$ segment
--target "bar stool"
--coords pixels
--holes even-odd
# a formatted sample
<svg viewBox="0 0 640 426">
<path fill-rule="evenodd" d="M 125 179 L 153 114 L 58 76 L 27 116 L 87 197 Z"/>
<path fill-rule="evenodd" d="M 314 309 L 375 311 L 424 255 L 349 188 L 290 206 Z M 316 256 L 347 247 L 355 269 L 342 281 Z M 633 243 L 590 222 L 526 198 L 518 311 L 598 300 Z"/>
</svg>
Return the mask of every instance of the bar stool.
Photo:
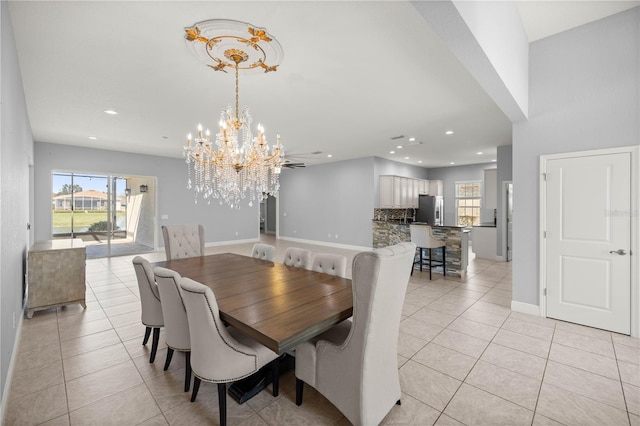
<svg viewBox="0 0 640 426">
<path fill-rule="evenodd" d="M 419 262 L 421 272 L 423 265 L 423 251 L 427 248 L 429 251 L 429 278 L 432 279 L 432 270 L 433 266 L 442 266 L 444 276 L 446 276 L 446 243 L 444 240 L 436 238 L 433 235 L 431 226 L 425 225 L 411 224 L 410 226 L 411 242 L 416 244 L 419 255 L 418 260 L 414 261 L 414 265 Z M 442 261 L 434 261 L 432 255 L 432 249 L 438 248 L 442 247 Z M 413 265 L 411 273 L 413 273 Z"/>
</svg>

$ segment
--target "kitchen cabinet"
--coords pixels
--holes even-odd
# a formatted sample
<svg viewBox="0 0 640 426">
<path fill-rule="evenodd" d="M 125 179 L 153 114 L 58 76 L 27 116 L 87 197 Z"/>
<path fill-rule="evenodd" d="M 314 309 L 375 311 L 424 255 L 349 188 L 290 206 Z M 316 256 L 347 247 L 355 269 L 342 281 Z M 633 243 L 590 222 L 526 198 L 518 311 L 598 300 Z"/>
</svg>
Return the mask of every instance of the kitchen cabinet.
<svg viewBox="0 0 640 426">
<path fill-rule="evenodd" d="M 386 175 L 380 177 L 379 183 L 380 191 L 380 208 L 418 208 L 418 197 L 419 187 L 416 179 L 398 176 Z"/>
<path fill-rule="evenodd" d="M 415 179 L 411 179 L 413 184 L 410 199 L 410 203 L 412 208 L 418 208 L 419 204 L 419 188 L 420 180 Z"/>
<path fill-rule="evenodd" d="M 429 185 L 430 181 L 428 180 L 421 179 L 419 180 L 418 181 L 418 195 L 429 195 Z"/>
<path fill-rule="evenodd" d="M 492 226 L 474 226 L 471 232 L 472 246 L 472 250 L 478 258 L 484 258 L 494 260 L 496 259 L 497 247 L 497 238 L 496 227 Z"/>
<path fill-rule="evenodd" d="M 84 242 L 77 238 L 35 242 L 28 252 L 27 269 L 28 294 L 27 309 L 27 317 L 32 318 L 34 312 L 54 307 L 77 303 L 86 309 L 85 296 L 86 291 L 85 280 L 85 264 L 86 254 Z"/>
<path fill-rule="evenodd" d="M 429 180 L 429 190 L 428 195 L 433 196 L 443 196 L 443 181 L 441 180 Z"/>
<path fill-rule="evenodd" d="M 484 172 L 484 201 L 483 199 L 484 208 L 489 209 L 497 209 L 497 169 L 485 169 Z"/>
<path fill-rule="evenodd" d="M 380 176 L 379 182 L 380 190 L 380 208 L 393 208 L 394 198 L 393 200 L 394 190 L 394 181 L 393 176 Z"/>
</svg>

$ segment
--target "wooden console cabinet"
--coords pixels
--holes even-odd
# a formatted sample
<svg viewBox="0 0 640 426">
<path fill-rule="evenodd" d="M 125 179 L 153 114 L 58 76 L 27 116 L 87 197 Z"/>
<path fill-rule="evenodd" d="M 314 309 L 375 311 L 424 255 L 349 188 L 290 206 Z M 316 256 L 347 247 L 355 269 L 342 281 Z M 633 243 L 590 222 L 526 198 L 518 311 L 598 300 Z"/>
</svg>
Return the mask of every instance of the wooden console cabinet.
<svg viewBox="0 0 640 426">
<path fill-rule="evenodd" d="M 34 311 L 43 310 L 58 306 L 79 303 L 86 309 L 85 296 L 86 292 L 85 275 L 86 253 L 84 241 L 78 238 L 34 242 L 28 254 L 27 276 L 28 288 L 27 317 L 32 318 Z"/>
</svg>

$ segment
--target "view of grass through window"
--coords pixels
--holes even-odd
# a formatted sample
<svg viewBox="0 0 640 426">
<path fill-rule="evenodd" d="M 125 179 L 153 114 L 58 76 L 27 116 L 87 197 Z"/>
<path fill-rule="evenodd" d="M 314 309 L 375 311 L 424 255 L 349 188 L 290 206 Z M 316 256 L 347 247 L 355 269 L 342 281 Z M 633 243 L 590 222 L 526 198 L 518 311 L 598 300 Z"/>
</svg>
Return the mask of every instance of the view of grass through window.
<svg viewBox="0 0 640 426">
<path fill-rule="evenodd" d="M 87 242 L 106 242 L 107 238 L 124 238 L 126 233 L 126 179 L 101 175 L 80 174 L 68 172 L 53 172 L 52 177 L 52 238 L 81 238 Z"/>
</svg>

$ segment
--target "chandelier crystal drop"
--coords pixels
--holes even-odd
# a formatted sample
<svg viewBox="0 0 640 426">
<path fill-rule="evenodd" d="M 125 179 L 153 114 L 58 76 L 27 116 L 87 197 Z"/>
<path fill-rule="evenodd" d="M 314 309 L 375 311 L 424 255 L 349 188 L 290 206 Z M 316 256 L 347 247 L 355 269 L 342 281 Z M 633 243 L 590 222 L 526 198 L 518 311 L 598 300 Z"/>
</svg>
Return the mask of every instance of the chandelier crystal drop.
<svg viewBox="0 0 640 426">
<path fill-rule="evenodd" d="M 185 29 L 186 44 L 213 70 L 225 72 L 232 68 L 235 73 L 235 110 L 230 106 L 221 112 L 218 131 L 213 142 L 208 128 L 205 132 L 199 123 L 196 138 L 189 134 L 183 152 L 188 169 L 187 188 L 195 191 L 196 203 L 200 196 L 210 203 L 213 198 L 234 208 L 240 208 L 240 201 L 249 197 L 249 207 L 256 200 L 261 201 L 270 195 L 277 196 L 279 189 L 279 177 L 284 157 L 284 151 L 278 134 L 274 146 L 270 149 L 262 125 L 257 125 L 257 136 L 253 136 L 251 128 L 252 117 L 247 106 L 239 114 L 238 75 L 240 70 L 246 71 L 261 70 L 265 72 L 276 71 L 282 56 L 282 50 L 277 41 L 263 29 L 242 22 L 226 20 L 208 20 Z M 269 59 L 275 59 L 275 63 L 268 65 Z"/>
</svg>

